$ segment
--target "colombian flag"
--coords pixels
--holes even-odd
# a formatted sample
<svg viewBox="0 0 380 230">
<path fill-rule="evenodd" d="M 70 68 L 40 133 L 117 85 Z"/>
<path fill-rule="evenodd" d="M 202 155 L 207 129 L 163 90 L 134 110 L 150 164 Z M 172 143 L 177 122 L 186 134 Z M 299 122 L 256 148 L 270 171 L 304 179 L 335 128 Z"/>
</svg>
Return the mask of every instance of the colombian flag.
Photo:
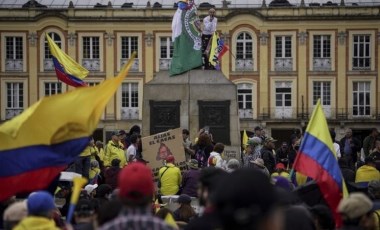
<svg viewBox="0 0 380 230">
<path fill-rule="evenodd" d="M 0 201 L 4 200 L 17 193 L 33 191 L 39 189 L 43 189 L 85 149 L 89 142 L 89 137 L 97 127 L 100 117 L 103 112 L 106 105 L 121 84 L 133 62 L 134 55 L 120 73 L 117 77 L 105 81 L 97 86 L 80 88 L 66 93 L 43 98 L 16 117 L 0 126 Z"/>
<path fill-rule="evenodd" d="M 46 32 L 46 36 L 52 57 L 58 79 L 67 84 L 74 87 L 87 86 L 83 79 L 88 75 L 89 71 L 80 65 L 69 56 L 60 49 L 54 42 Z"/>
<path fill-rule="evenodd" d="M 326 119 L 322 108 L 319 100 L 313 112 L 305 133 L 298 153 L 294 165 L 294 169 L 303 174 L 315 180 L 317 183 L 327 203 L 334 214 L 335 220 L 338 226 L 340 225 L 341 221 L 340 215 L 336 211 L 338 205 L 343 196 L 343 194 L 346 190 L 343 178 L 336 158 L 332 140 L 329 131 Z"/>
<path fill-rule="evenodd" d="M 216 32 L 215 31 L 211 40 L 211 47 L 210 51 L 209 60 L 210 64 L 214 66 L 214 67 L 218 66 L 221 59 L 224 54 L 229 50 L 228 46 L 224 43 L 223 39 L 220 38 L 218 33 Z"/>
</svg>

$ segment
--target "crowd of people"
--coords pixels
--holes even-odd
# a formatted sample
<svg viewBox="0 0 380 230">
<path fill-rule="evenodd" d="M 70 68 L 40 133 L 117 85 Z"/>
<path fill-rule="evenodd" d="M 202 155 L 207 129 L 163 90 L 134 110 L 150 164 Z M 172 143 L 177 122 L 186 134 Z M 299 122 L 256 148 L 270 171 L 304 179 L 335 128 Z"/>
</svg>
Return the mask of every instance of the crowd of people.
<svg viewBox="0 0 380 230">
<path fill-rule="evenodd" d="M 65 222 L 69 207 L 72 188 L 70 183 L 59 184 L 55 192 L 35 191 L 24 199 L 11 199 L 0 204 L 3 215 L 2 229 L 260 229 L 336 229 L 337 224 L 332 211 L 322 199 L 317 200 L 319 190 L 312 189 L 315 183 L 312 179 L 292 170 L 302 140 L 303 132 L 297 128 L 287 141 L 283 142 L 276 148 L 277 141 L 273 138 L 265 136 L 260 127 L 256 127 L 253 136 L 249 138 L 240 159 L 225 159 L 223 143 L 215 143 L 210 131 L 202 128 L 195 139 L 191 141 L 189 130 L 183 129 L 183 146 L 187 164 L 187 170 L 181 170 L 176 163 L 175 154 L 168 155 L 158 173 L 158 178 L 155 178 L 149 165 L 143 158 L 139 126 L 133 126 L 128 133 L 123 130 L 112 133 L 111 139 L 104 149 L 101 142 L 91 139 L 88 146 L 72 165 L 67 168 L 77 172 L 89 179 L 89 183 L 83 188 L 76 206 L 72 223 Z M 330 131 L 340 168 L 350 194 L 341 200 L 336 211 L 341 214 L 343 225 L 340 229 L 379 229 L 380 215 L 380 142 L 377 129 L 373 128 L 369 136 L 362 142 L 352 136 L 352 130 L 347 129 L 344 137 L 339 141 L 335 141 L 335 131 Z M 63 205 L 56 204 L 59 198 L 65 200 Z"/>
</svg>

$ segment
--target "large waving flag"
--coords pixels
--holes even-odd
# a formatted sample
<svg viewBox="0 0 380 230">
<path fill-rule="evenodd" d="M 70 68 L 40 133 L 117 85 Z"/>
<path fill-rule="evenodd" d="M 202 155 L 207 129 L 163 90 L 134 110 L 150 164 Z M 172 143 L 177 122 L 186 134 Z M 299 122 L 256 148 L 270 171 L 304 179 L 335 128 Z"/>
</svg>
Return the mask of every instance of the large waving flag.
<svg viewBox="0 0 380 230">
<path fill-rule="evenodd" d="M 229 49 L 227 45 L 224 43 L 223 39 L 220 38 L 218 33 L 216 32 L 214 32 L 211 42 L 211 47 L 209 56 L 209 60 L 210 64 L 214 66 L 216 69 L 220 69 L 220 66 L 219 66 L 221 58 Z"/>
<path fill-rule="evenodd" d="M 177 75 L 201 66 L 202 64 L 201 36 L 199 28 L 199 21 L 197 15 L 197 11 L 195 5 L 191 3 L 189 5 L 182 7 L 178 7 L 176 12 L 174 15 L 172 23 L 172 30 L 173 54 L 172 58 L 169 72 L 171 76 Z M 183 1 L 181 5 L 185 4 Z"/>
<path fill-rule="evenodd" d="M 16 117 L 0 126 L 0 201 L 20 192 L 27 192 L 46 188 L 49 183 L 69 164 L 85 149 L 89 142 L 89 137 L 96 128 L 106 105 L 121 84 L 133 62 L 134 55 L 119 74 L 117 77 L 105 81 L 97 86 L 91 87 L 85 87 L 65 93 L 43 98 Z"/>
<path fill-rule="evenodd" d="M 83 67 L 74 60 L 60 49 L 50 37 L 46 32 L 46 37 L 50 50 L 55 68 L 56 74 L 59 80 L 73 87 L 86 86 L 86 83 L 82 80 L 88 75 L 89 71 Z"/>
<path fill-rule="evenodd" d="M 337 212 L 337 207 L 346 190 L 343 178 L 336 158 L 332 140 L 329 131 L 325 116 L 319 100 L 313 112 L 305 133 L 298 153 L 294 165 L 294 169 L 303 174 L 315 180 L 319 186 L 320 190 L 333 213 L 338 226 L 341 222 L 340 216 Z"/>
</svg>

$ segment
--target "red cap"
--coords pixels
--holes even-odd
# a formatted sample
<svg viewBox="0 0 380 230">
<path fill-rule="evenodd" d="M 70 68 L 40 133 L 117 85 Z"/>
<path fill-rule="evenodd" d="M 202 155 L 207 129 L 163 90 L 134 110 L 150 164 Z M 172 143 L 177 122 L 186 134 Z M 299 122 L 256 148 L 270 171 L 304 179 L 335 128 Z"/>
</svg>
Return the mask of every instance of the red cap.
<svg viewBox="0 0 380 230">
<path fill-rule="evenodd" d="M 285 165 L 282 163 L 277 163 L 275 168 L 278 169 L 285 169 Z"/>
<path fill-rule="evenodd" d="M 170 155 L 166 157 L 166 162 L 173 163 L 175 160 L 174 156 L 172 155 Z"/>
<path fill-rule="evenodd" d="M 118 177 L 118 181 L 119 195 L 120 197 L 125 198 L 132 200 L 139 200 L 148 196 L 152 196 L 154 193 L 154 187 L 152 173 L 151 169 L 145 165 L 139 162 L 135 162 L 130 164 L 123 168 Z"/>
</svg>

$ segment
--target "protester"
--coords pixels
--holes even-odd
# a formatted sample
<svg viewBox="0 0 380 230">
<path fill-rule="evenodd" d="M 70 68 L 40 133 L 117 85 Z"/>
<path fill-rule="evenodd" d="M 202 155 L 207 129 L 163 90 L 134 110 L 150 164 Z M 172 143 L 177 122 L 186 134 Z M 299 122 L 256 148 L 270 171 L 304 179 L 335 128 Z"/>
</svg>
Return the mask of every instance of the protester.
<svg viewBox="0 0 380 230">
<path fill-rule="evenodd" d="M 101 226 L 106 223 L 109 222 L 114 219 L 118 216 L 123 207 L 123 204 L 121 204 L 120 200 L 116 199 L 113 199 L 106 203 L 100 208 L 99 209 L 97 217 L 97 222 L 98 226 Z"/>
<path fill-rule="evenodd" d="M 97 200 L 99 208 L 100 208 L 105 204 L 109 202 L 109 199 L 112 193 L 112 188 L 107 184 L 101 184 L 97 189 L 97 194 L 96 192 L 95 199 Z"/>
<path fill-rule="evenodd" d="M 240 163 L 237 159 L 233 158 L 229 160 L 227 164 L 227 172 L 232 172 L 240 168 Z"/>
<path fill-rule="evenodd" d="M 28 216 L 21 220 L 17 226 L 13 230 L 18 230 L 31 229 L 29 230 L 38 229 L 60 229 L 56 225 L 53 219 L 53 213 L 56 209 L 53 196 L 49 193 L 44 191 L 38 191 L 31 193 L 27 199 L 27 204 Z"/>
<path fill-rule="evenodd" d="M 133 162 L 137 160 L 137 153 L 138 143 L 139 139 L 137 134 L 132 134 L 130 137 L 130 144 L 127 150 L 126 149 L 126 154 L 125 156 L 128 162 L 129 163 Z"/>
<path fill-rule="evenodd" d="M 215 210 L 219 220 L 220 220 L 223 227 L 219 229 L 232 229 L 237 230 L 244 229 L 267 230 L 275 230 L 282 229 L 282 211 L 276 207 L 277 201 L 275 189 L 267 177 L 263 174 L 251 168 L 244 168 L 235 171 L 225 176 L 220 182 L 215 190 L 214 198 Z"/>
<path fill-rule="evenodd" d="M 185 152 L 185 159 L 187 163 L 191 158 L 192 153 L 193 155 L 193 152 L 191 148 L 192 147 L 192 143 L 190 139 L 190 135 L 189 130 L 185 129 L 182 130 L 183 145 Z"/>
<path fill-rule="evenodd" d="M 273 173 L 275 168 L 275 158 L 273 152 L 273 151 L 275 148 L 275 142 L 278 141 L 272 138 L 273 137 L 269 137 L 265 139 L 265 140 L 263 148 L 261 150 L 261 156 L 264 162 L 265 167 L 267 168 L 270 173 Z"/>
<path fill-rule="evenodd" d="M 316 230 L 316 227 L 313 219 L 311 214 L 307 209 L 307 208 L 301 205 L 293 205 L 288 207 L 284 210 L 285 218 L 285 223 L 284 230 L 292 230 L 296 229 L 309 230 Z"/>
<path fill-rule="evenodd" d="M 75 161 L 74 164 L 75 168 L 75 172 L 82 175 L 84 177 L 88 179 L 89 179 L 90 166 L 91 160 L 91 156 L 97 154 L 97 149 L 95 148 L 94 141 L 94 140 L 91 136 L 88 145 Z"/>
<path fill-rule="evenodd" d="M 74 230 L 91 230 L 95 229 L 94 225 L 95 217 L 95 209 L 93 205 L 90 200 L 82 199 L 80 199 L 77 204 L 75 208 L 74 215 L 74 219 L 75 223 L 73 226 Z"/>
<path fill-rule="evenodd" d="M 215 165 L 213 166 L 220 168 L 225 169 L 226 165 L 226 162 L 222 159 L 221 155 L 223 152 L 225 147 L 223 143 L 217 143 L 214 147 L 213 151 L 210 154 L 209 160 L 212 156 L 215 160 Z"/>
<path fill-rule="evenodd" d="M 197 215 L 191 205 L 191 197 L 185 194 L 181 194 L 178 198 L 177 203 L 181 206 L 173 212 L 173 216 L 176 221 L 182 221 L 187 223 L 193 218 Z"/>
<path fill-rule="evenodd" d="M 179 191 L 182 179 L 181 172 L 179 168 L 174 165 L 175 160 L 173 155 L 169 155 L 166 159 L 166 165 L 160 168 L 159 172 L 159 176 L 160 184 L 161 184 L 160 191 L 162 195 L 174 195 L 178 193 Z"/>
<path fill-rule="evenodd" d="M 290 176 L 288 172 L 287 172 L 284 164 L 282 163 L 277 163 L 275 167 L 275 172 L 271 174 L 272 177 L 281 176 L 285 178 L 289 178 Z"/>
<path fill-rule="evenodd" d="M 199 218 L 195 218 L 186 225 L 184 229 L 195 230 L 223 229 L 220 220 L 216 213 L 215 205 L 211 199 L 217 188 L 218 183 L 223 180 L 227 173 L 223 170 L 219 168 L 212 167 L 208 167 L 201 170 L 201 174 L 199 180 L 199 186 L 198 193 L 199 205 L 203 211 L 201 211 Z"/>
<path fill-rule="evenodd" d="M 200 175 L 200 171 L 198 167 L 198 163 L 196 159 L 192 159 L 186 164 L 188 164 L 189 170 L 185 172 L 184 172 L 182 180 L 182 186 L 181 184 L 182 190 L 182 194 L 184 194 L 188 195 L 192 197 L 198 197 L 197 191 L 198 183 Z"/>
<path fill-rule="evenodd" d="M 123 149 L 126 150 L 129 146 L 128 147 L 126 141 L 127 133 L 124 131 L 126 130 L 119 130 L 117 135 L 118 135 L 120 143 L 123 145 Z"/>
<path fill-rule="evenodd" d="M 210 46 L 210 41 L 212 38 L 212 36 L 216 30 L 217 24 L 217 19 L 215 16 L 215 9 L 210 7 L 209 11 L 209 15 L 203 19 L 203 23 L 202 38 L 202 48 L 204 67 L 206 69 L 214 69 L 212 65 L 211 65 L 209 61 L 207 48 Z"/>
<path fill-rule="evenodd" d="M 207 162 L 211 152 L 212 152 L 214 146 L 210 137 L 210 135 L 204 132 L 200 134 L 196 144 L 193 146 L 194 154 L 192 157 L 192 158 L 197 160 L 198 162 L 198 166 L 199 168 L 203 168 L 207 166 Z"/>
<path fill-rule="evenodd" d="M 90 184 L 94 184 L 98 183 L 98 179 L 100 176 L 100 171 L 101 173 L 99 166 L 99 164 L 97 160 L 91 160 L 90 166 L 89 177 L 89 182 Z"/>
<path fill-rule="evenodd" d="M 3 229 L 6 230 L 11 230 L 23 219 L 27 216 L 27 202 L 25 201 L 19 201 L 9 205 L 5 210 L 3 216 Z"/>
<path fill-rule="evenodd" d="M 342 155 L 346 157 L 348 161 L 349 165 L 349 167 L 353 168 L 355 163 L 357 162 L 357 153 L 360 152 L 360 148 L 361 146 L 360 142 L 357 138 L 353 137 L 351 129 L 348 129 L 347 128 L 345 137 L 343 137 L 340 141 L 340 148 Z"/>
<path fill-rule="evenodd" d="M 292 138 L 291 146 L 289 150 L 288 156 L 289 160 L 289 164 L 288 168 L 292 168 L 298 152 L 299 150 L 300 145 L 301 141 L 301 139 L 294 138 L 293 140 Z"/>
<path fill-rule="evenodd" d="M 98 184 L 90 184 L 86 185 L 84 189 L 85 189 L 90 198 L 95 198 L 96 194 L 96 190 L 98 186 Z"/>
<path fill-rule="evenodd" d="M 104 166 L 105 159 L 105 155 L 104 146 L 103 142 L 99 141 L 96 141 L 95 147 L 96 145 L 98 155 L 100 160 L 100 162 L 99 162 L 101 166 Z"/>
<path fill-rule="evenodd" d="M 112 138 L 108 143 L 106 149 L 106 158 L 108 159 L 107 162 L 106 166 L 110 166 L 112 160 L 117 159 L 120 161 L 119 166 L 121 168 L 123 168 L 126 163 L 126 160 L 124 151 L 124 147 L 120 141 L 119 137 L 119 133 L 115 131 L 115 132 L 112 133 Z"/>
<path fill-rule="evenodd" d="M 155 229 L 159 230 L 164 229 L 172 229 L 162 220 L 152 215 L 151 204 L 154 192 L 154 187 L 151 169 L 141 163 L 137 163 L 132 163 L 125 167 L 121 172 L 118 179 L 119 197 L 124 206 L 119 216 L 105 224 L 99 230 L 114 229 Z"/>
<path fill-rule="evenodd" d="M 342 173 L 342 175 L 346 183 L 353 182 L 355 182 L 355 174 L 356 174 L 354 170 L 353 170 L 349 167 L 348 166 L 347 159 L 345 157 L 341 157 L 343 158 L 338 159 L 338 163 Z"/>
<path fill-rule="evenodd" d="M 276 154 L 276 161 L 277 163 L 281 163 L 285 165 L 286 168 L 288 165 L 288 157 L 289 147 L 287 142 L 282 142 L 282 143 L 281 147 L 277 149 Z"/>
<path fill-rule="evenodd" d="M 243 161 L 244 161 L 244 167 L 251 167 L 250 164 L 250 163 L 258 158 L 261 158 L 261 152 L 260 152 L 262 147 L 261 144 L 262 141 L 261 138 L 257 137 L 253 137 L 248 140 L 247 144 Z"/>
<path fill-rule="evenodd" d="M 330 209 L 330 208 L 325 205 L 321 204 L 317 204 L 310 208 L 310 213 L 311 213 L 313 217 L 316 230 L 334 230 L 335 228 L 335 221 L 332 213 Z"/>
<path fill-rule="evenodd" d="M 141 134 L 141 128 L 137 125 L 133 125 L 130 129 L 125 139 L 126 145 L 125 147 L 128 148 L 131 143 L 130 137 L 134 134 L 139 135 Z"/>
<path fill-rule="evenodd" d="M 362 185 L 367 186 L 368 182 L 374 180 L 380 180 L 380 172 L 376 169 L 376 165 L 372 157 L 366 157 L 365 161 L 365 165 L 362 166 L 357 170 L 355 179 L 355 183 L 359 183 Z"/>
<path fill-rule="evenodd" d="M 330 129 L 330 135 L 332 139 L 333 143 L 333 148 L 334 146 L 335 153 L 338 159 L 341 158 L 341 154 L 340 147 L 339 143 L 335 140 L 336 136 L 336 134 L 334 130 L 332 129 Z"/>
<path fill-rule="evenodd" d="M 340 202 L 338 206 L 338 211 L 342 216 L 343 221 L 343 225 L 342 230 L 357 229 L 374 229 L 374 224 L 375 226 L 374 219 L 372 213 L 373 204 L 371 200 L 367 196 L 362 193 L 351 193 L 347 198 L 343 198 Z"/>
<path fill-rule="evenodd" d="M 261 139 L 261 143 L 263 143 L 264 142 L 266 138 L 265 136 L 265 132 L 260 126 L 256 126 L 254 129 L 254 136 L 252 137 L 259 137 Z"/>
<path fill-rule="evenodd" d="M 112 189 L 116 189 L 117 185 L 117 181 L 118 175 L 121 170 L 120 165 L 120 160 L 118 159 L 113 159 L 110 167 L 106 169 L 104 174 L 105 178 L 105 183 L 109 185 Z"/>
<path fill-rule="evenodd" d="M 375 143 L 377 138 L 379 134 L 377 128 L 373 128 L 372 127 L 371 132 L 363 141 L 363 151 L 365 155 L 365 157 L 369 156 L 372 152 L 373 148 L 374 150 L 376 146 Z"/>
<path fill-rule="evenodd" d="M 264 164 L 264 163 L 263 159 L 259 158 L 255 159 L 255 160 L 250 162 L 251 167 L 249 168 L 252 168 L 261 172 L 267 176 L 269 177 L 270 176 L 270 172 L 269 171 Z"/>
</svg>

